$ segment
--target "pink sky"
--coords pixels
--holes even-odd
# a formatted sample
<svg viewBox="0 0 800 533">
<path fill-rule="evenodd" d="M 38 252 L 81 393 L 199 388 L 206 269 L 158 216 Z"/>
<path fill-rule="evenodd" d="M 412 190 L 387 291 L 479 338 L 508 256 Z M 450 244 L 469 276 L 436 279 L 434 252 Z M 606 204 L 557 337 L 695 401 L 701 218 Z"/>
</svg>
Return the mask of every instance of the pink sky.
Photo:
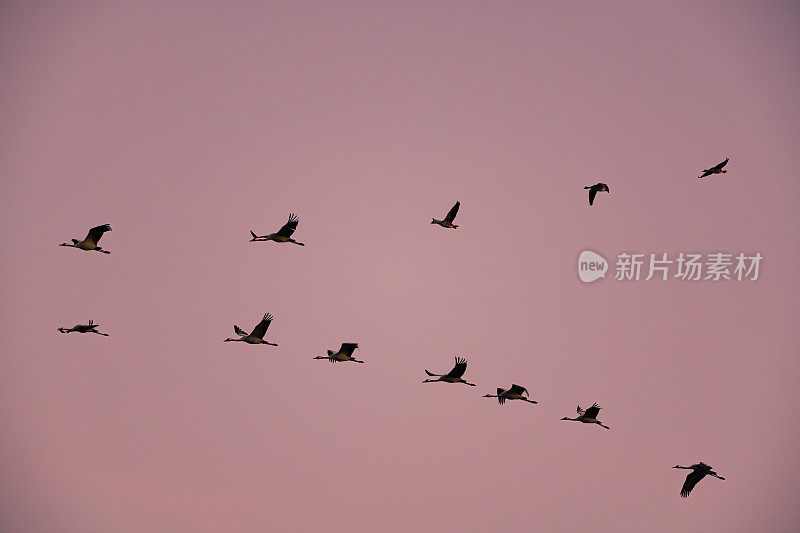
<svg viewBox="0 0 800 533">
<path fill-rule="evenodd" d="M 800 377 L 798 193 L 800 10 L 796 2 L 129 2 L 5 2 L 0 9 L 0 158 L 2 227 L 5 235 L 0 326 L 0 530 L 12 532 L 488 531 L 511 528 L 551 532 L 796 532 L 800 527 L 800 426 L 792 419 Z M 574 260 L 587 247 L 613 259 L 618 252 L 761 252 L 764 260 L 758 282 L 579 282 Z M 276 316 L 267 335 L 279 348 L 221 343 L 236 323 L 249 330 L 265 311 Z M 307 247 L 249 242 L 248 230 L 275 232 L 291 210 L 301 217 L 296 236 Z M 705 460 L 728 480 L 702 480 L 687 501 L 678 496 L 686 472 L 669 468 Z M 111 256 L 55 246 L 103 222 L 114 227 L 101 241 Z M 425 369 L 447 371 L 457 354 L 469 359 L 466 377 L 479 385 L 422 384 Z M 346 341 L 359 341 L 365 365 L 329 364 L 311 358 Z M 498 403 L 480 396 L 513 383 L 526 385 L 540 404 Z M 610 429 L 558 420 L 596 401 Z M 56 333 L 92 317 L 111 337 Z M 462 202 L 455 232 L 432 225 L 457 199 Z M 699 171 L 730 156 L 729 174 L 697 181 Z M 610 184 L 590 209 L 582 187 L 598 181 Z"/>
</svg>

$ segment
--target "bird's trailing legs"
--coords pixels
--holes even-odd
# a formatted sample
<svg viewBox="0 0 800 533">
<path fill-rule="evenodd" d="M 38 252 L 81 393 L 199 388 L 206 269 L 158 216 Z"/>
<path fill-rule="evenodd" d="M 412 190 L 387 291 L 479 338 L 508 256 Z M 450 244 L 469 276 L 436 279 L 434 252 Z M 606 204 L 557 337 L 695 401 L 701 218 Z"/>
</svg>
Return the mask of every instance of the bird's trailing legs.
<svg viewBox="0 0 800 533">
<path fill-rule="evenodd" d="M 99 247 L 96 248 L 88 251 L 95 251 L 106 254 L 110 254 L 112 252 L 103 249 Z M 79 247 L 73 244 L 66 243 L 62 243 L 58 245 L 64 247 L 72 247 L 79 248 Z"/>
</svg>

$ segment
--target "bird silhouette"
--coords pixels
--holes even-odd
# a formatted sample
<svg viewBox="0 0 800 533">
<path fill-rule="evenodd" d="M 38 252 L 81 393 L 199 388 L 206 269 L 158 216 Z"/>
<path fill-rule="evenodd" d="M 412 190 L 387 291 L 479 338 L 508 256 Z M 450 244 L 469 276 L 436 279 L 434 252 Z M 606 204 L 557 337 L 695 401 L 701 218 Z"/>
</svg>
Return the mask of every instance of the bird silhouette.
<svg viewBox="0 0 800 533">
<path fill-rule="evenodd" d="M 596 402 L 591 407 L 585 410 L 578 405 L 577 409 L 578 417 L 574 418 L 565 417 L 560 420 L 578 421 L 585 423 L 592 423 L 597 424 L 606 429 L 611 429 L 596 419 L 601 408 Z"/>
<path fill-rule="evenodd" d="M 594 185 L 584 187 L 584 189 L 589 189 L 589 205 L 592 206 L 597 192 L 610 192 L 609 187 L 605 184 L 600 182 Z"/>
<path fill-rule="evenodd" d="M 332 363 L 349 361 L 359 363 L 364 363 L 364 361 L 358 360 L 353 357 L 354 350 L 359 347 L 357 343 L 342 343 L 338 352 L 334 352 L 331 350 L 327 350 L 327 356 L 317 356 L 313 359 L 327 359 Z"/>
<path fill-rule="evenodd" d="M 259 236 L 251 230 L 250 231 L 252 238 L 250 242 L 271 241 L 281 243 L 290 242 L 302 246 L 306 245 L 291 238 L 297 227 L 299 220 L 297 216 L 292 213 L 290 213 L 288 221 L 276 233 L 272 233 L 267 235 Z"/>
<path fill-rule="evenodd" d="M 508 389 L 496 388 L 497 394 L 495 395 L 487 394 L 483 397 L 492 398 L 497 398 L 500 405 L 504 404 L 506 400 L 521 400 L 532 404 L 536 404 L 539 402 L 529 399 L 530 395 L 526 388 L 512 383 L 512 386 Z M 526 394 L 528 398 L 525 397 Z"/>
<path fill-rule="evenodd" d="M 457 201 L 447 214 L 443 220 L 432 219 L 431 224 L 437 224 L 445 228 L 452 229 L 456 229 L 460 226 L 453 224 L 453 222 L 458 212 L 460 205 L 460 201 Z"/>
<path fill-rule="evenodd" d="M 708 169 L 703 170 L 703 174 L 697 177 L 699 178 L 703 178 L 710 175 L 714 174 L 718 174 L 727 173 L 727 169 L 724 169 L 725 165 L 729 162 L 729 158 L 726 157 L 726 159 L 720 163 Z"/>
<path fill-rule="evenodd" d="M 726 479 L 712 470 L 712 467 L 702 462 L 697 462 L 699 463 L 689 466 L 683 466 L 677 465 L 672 468 L 679 469 L 688 469 L 693 470 L 687 476 L 681 489 L 680 496 L 684 498 L 688 497 L 695 485 L 707 475 L 723 480 Z"/>
<path fill-rule="evenodd" d="M 475 386 L 475 384 L 465 381 L 462 377 L 466 370 L 467 364 L 466 360 L 455 356 L 455 365 L 451 371 L 446 374 L 441 375 L 432 373 L 426 369 L 424 370 L 428 376 L 435 377 L 438 379 L 425 379 L 422 383 L 436 382 L 459 383 L 463 383 L 470 386 Z"/>
<path fill-rule="evenodd" d="M 234 325 L 234 332 L 241 337 L 239 338 L 228 338 L 223 341 L 225 342 L 244 342 L 250 344 L 262 344 L 274 346 L 278 346 L 277 344 L 266 341 L 263 338 L 273 318 L 272 314 L 266 313 L 258 324 L 257 324 L 249 335 L 237 325 Z"/>
<path fill-rule="evenodd" d="M 81 333 L 93 333 L 98 334 L 104 336 L 109 336 L 109 334 L 100 332 L 95 329 L 100 325 L 96 324 L 90 319 L 87 324 L 79 324 L 74 326 L 71 328 L 58 327 L 58 331 L 62 333 L 78 332 Z"/>
<path fill-rule="evenodd" d="M 109 224 L 104 224 L 90 229 L 85 239 L 81 241 L 75 239 L 71 239 L 72 243 L 62 243 L 58 246 L 72 247 L 86 251 L 97 251 L 106 254 L 112 253 L 96 245 L 104 233 L 113 230 Z"/>
</svg>

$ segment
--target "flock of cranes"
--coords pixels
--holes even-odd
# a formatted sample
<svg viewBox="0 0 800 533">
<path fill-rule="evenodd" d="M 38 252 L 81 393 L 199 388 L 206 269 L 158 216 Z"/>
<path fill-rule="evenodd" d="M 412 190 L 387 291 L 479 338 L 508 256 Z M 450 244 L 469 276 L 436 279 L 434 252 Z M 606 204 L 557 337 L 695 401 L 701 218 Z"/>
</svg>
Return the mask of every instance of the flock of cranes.
<svg viewBox="0 0 800 533">
<path fill-rule="evenodd" d="M 223 342 L 239 342 L 275 346 L 279 345 L 263 339 L 274 317 L 267 312 L 249 334 L 237 325 L 232 326 L 238 338 L 226 338 Z M 306 245 L 291 238 L 299 224 L 299 219 L 294 213 L 290 213 L 288 220 L 277 232 L 261 236 L 250 230 L 252 242 L 271 241 L 279 243 L 292 243 L 301 246 Z M 702 462 L 689 466 L 676 465 L 672 468 L 693 470 L 687 475 L 679 496 L 684 498 L 688 497 L 695 485 L 707 475 L 723 480 L 726 479 L 713 471 L 712 467 Z M 429 378 L 422 383 L 459 383 L 474 387 L 476 384 L 468 382 L 463 377 L 467 368 L 467 360 L 461 357 L 455 357 L 455 366 L 446 374 L 436 374 L 424 369 Z M 86 237 L 81 241 L 72 238 L 72 243 L 63 243 L 58 246 L 72 247 L 86 251 L 95 251 L 106 254 L 111 253 L 98 246 L 99 241 L 105 232 L 112 231 L 108 223 L 90 229 Z M 517 400 L 533 404 L 539 403 L 531 398 L 527 388 L 513 383 L 509 389 L 497 388 L 495 394 L 485 394 L 484 398 L 497 398 L 499 405 L 504 405 L 507 400 Z M 359 345 L 354 342 L 343 342 L 337 352 L 327 349 L 327 354 L 313 357 L 313 359 L 327 360 L 331 363 L 344 362 L 365 363 L 352 356 Z M 564 417 L 560 420 L 581 422 L 587 424 L 596 424 L 605 429 L 611 429 L 597 419 L 601 408 L 595 403 L 590 407 L 584 410 L 578 404 L 577 411 L 578 416 L 574 418 Z M 110 335 L 96 330 L 99 325 L 89 319 L 88 324 L 78 324 L 71 328 L 59 327 L 58 331 L 62 333 L 92 333 L 104 336 Z M 457 229 L 459 225 L 453 224 L 461 204 L 457 201 L 442 220 L 432 219 L 431 223 L 436 224 L 448 229 Z M 583 188 L 589 190 L 589 204 L 593 205 L 597 192 L 610 192 L 608 185 L 601 182 Z M 726 173 L 725 165 L 730 161 L 727 157 L 723 162 L 703 171 L 701 178 L 714 174 Z"/>
</svg>

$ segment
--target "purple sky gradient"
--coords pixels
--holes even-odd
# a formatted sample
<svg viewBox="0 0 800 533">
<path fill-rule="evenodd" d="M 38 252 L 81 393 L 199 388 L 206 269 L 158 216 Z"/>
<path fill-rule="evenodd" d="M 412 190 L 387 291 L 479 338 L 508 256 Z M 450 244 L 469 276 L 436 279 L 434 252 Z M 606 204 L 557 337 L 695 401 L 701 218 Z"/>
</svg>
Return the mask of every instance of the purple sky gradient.
<svg viewBox="0 0 800 533">
<path fill-rule="evenodd" d="M 206 2 L 5 2 L 0 8 L 0 176 L 0 222 L 4 231 L 0 333 L 0 530 L 18 532 L 475 531 L 514 529 L 567 532 L 796 532 L 800 526 L 800 427 L 793 418 L 800 376 L 798 193 L 800 8 L 796 2 Z M 765 259 L 757 282 L 581 282 L 576 278 L 575 257 L 587 247 L 613 259 L 618 252 L 761 252 Z M 249 330 L 267 310 L 276 316 L 267 336 L 279 348 L 222 343 L 236 323 Z M 307 247 L 249 242 L 248 230 L 275 232 L 291 211 L 301 216 L 296 236 Z M 687 501 L 677 496 L 686 473 L 669 467 L 707 461 L 728 480 L 704 479 Z M 55 246 L 103 222 L 115 228 L 101 241 L 109 256 Z M 466 376 L 479 387 L 421 383 L 425 369 L 447 371 L 458 354 L 469 360 Z M 344 341 L 359 341 L 365 365 L 329 364 L 311 358 Z M 513 382 L 527 386 L 540 405 L 498 404 L 480 396 Z M 610 430 L 558 420 L 597 400 Z M 92 317 L 111 337 L 56 333 Z M 457 199 L 462 202 L 455 232 L 432 225 Z M 731 156 L 728 174 L 697 181 L 699 171 Z M 582 187 L 599 181 L 610 184 L 590 209 Z"/>
</svg>

